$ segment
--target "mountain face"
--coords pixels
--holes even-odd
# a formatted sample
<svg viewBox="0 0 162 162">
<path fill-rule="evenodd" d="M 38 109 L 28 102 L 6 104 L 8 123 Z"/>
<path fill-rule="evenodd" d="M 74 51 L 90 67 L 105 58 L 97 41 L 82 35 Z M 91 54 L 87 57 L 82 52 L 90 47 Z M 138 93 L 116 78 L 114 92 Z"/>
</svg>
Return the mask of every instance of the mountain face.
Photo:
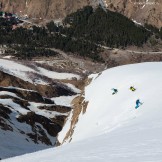
<svg viewBox="0 0 162 162">
<path fill-rule="evenodd" d="M 77 10 L 78 9 L 83 7 L 84 6 L 89 4 L 89 0 L 2 0 L 0 1 L 2 4 L 2 10 L 9 11 L 13 13 L 16 13 L 20 15 L 26 15 L 30 16 L 34 18 L 40 18 L 40 17 L 48 19 L 58 19 L 64 17 L 68 14 Z"/>
<path fill-rule="evenodd" d="M 148 23 L 156 26 L 160 28 L 162 25 L 162 1 L 160 0 L 147 0 L 149 1 L 143 0 L 104 0 L 106 1 L 100 0 L 49 0 L 45 0 L 47 1 L 41 0 L 0 0 L 1 4 L 2 10 L 9 11 L 13 13 L 17 13 L 19 15 L 26 15 L 26 13 L 29 17 L 36 18 L 57 19 L 65 17 L 66 15 L 75 11 L 78 9 L 82 8 L 83 6 L 90 5 L 95 6 L 93 5 L 98 5 L 99 3 L 111 10 L 117 12 L 121 13 L 129 18 L 134 20 L 140 23 Z"/>
<path fill-rule="evenodd" d="M 67 117 L 71 110 L 70 102 L 76 95 L 79 91 L 73 88 L 72 84 L 67 82 L 74 82 L 80 76 L 68 73 L 57 73 L 36 65 L 36 64 L 27 63 L 24 66 L 22 62 L 18 63 L 14 61 L 4 60 L 6 59 L 0 59 L 0 151 L 0 159 L 19 155 L 50 147 L 55 146 L 56 142 L 56 136 L 61 130 Z M 62 83 L 61 79 L 62 80 L 66 81 L 66 83 Z"/>
<path fill-rule="evenodd" d="M 162 1 L 160 0 L 124 0 L 106 0 L 106 6 L 110 9 L 114 11 L 120 12 L 121 13 L 131 19 L 135 20 L 140 23 L 146 23 L 154 25 L 158 27 L 159 29 L 162 25 Z"/>
</svg>

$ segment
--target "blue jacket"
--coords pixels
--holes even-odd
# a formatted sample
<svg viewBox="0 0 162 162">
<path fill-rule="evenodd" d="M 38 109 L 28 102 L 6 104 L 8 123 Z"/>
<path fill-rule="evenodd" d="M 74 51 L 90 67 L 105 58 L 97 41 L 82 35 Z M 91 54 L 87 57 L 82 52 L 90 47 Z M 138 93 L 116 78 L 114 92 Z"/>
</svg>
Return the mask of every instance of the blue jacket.
<svg viewBox="0 0 162 162">
<path fill-rule="evenodd" d="M 139 99 L 137 100 L 136 101 L 137 106 L 139 103 L 140 105 L 140 100 Z"/>
</svg>

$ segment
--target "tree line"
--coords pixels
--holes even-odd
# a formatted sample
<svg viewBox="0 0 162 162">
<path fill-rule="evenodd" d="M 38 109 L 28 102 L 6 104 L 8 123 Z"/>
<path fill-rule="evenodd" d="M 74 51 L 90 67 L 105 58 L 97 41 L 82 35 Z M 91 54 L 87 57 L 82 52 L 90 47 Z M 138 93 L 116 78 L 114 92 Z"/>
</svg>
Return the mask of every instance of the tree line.
<svg viewBox="0 0 162 162">
<path fill-rule="evenodd" d="M 100 6 L 94 10 L 91 6 L 87 6 L 67 16 L 63 21 L 63 25 L 57 25 L 53 22 L 48 23 L 45 27 L 40 27 L 34 26 L 30 29 L 20 27 L 12 31 L 12 25 L 14 24 L 14 20 L 12 21 L 7 21 L 0 17 L 0 44 L 4 44 L 9 46 L 17 51 L 15 56 L 22 58 L 22 59 L 29 58 L 45 56 L 54 56 L 58 54 L 50 50 L 50 48 L 55 48 L 60 49 L 64 51 L 85 57 L 89 57 L 96 61 L 103 61 L 100 57 L 101 47 L 100 45 L 111 47 L 121 48 L 126 47 L 130 45 L 141 46 L 146 43 L 150 36 L 156 33 L 157 36 L 162 39 L 162 30 L 159 30 L 152 26 L 146 24 L 145 27 L 137 25 L 126 17 L 118 13 L 109 11 L 105 12 Z"/>
</svg>

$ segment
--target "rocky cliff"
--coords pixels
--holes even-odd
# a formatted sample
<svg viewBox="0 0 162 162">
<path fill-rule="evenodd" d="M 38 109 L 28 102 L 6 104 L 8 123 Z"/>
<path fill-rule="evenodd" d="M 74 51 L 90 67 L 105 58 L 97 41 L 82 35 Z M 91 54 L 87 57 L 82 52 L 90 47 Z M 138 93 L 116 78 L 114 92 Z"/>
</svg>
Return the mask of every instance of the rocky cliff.
<svg viewBox="0 0 162 162">
<path fill-rule="evenodd" d="M 131 19 L 135 20 L 138 22 L 143 23 L 147 23 L 160 27 L 162 26 L 162 1 L 160 0 L 147 0 L 149 1 L 143 0 L 20 0 L 0 0 L 2 10 L 9 11 L 13 13 L 17 13 L 19 15 L 28 15 L 29 17 L 36 18 L 57 19 L 65 17 L 68 14 L 75 11 L 80 8 L 87 5 L 96 5 L 100 3 L 101 3 L 111 10 L 116 11 L 123 14 Z"/>
<path fill-rule="evenodd" d="M 23 154 L 50 147 L 55 146 L 57 133 L 61 131 L 61 130 L 67 117 L 71 110 L 71 105 L 70 103 L 78 92 L 75 92 L 76 90 L 75 86 L 69 82 L 76 82 L 77 79 L 71 78 L 72 74 L 66 73 L 56 73 L 43 68 L 46 72 L 43 74 L 38 74 L 42 68 L 28 63 L 25 65 L 21 62 L 0 59 L 0 140 L 0 159 L 6 158 Z M 45 75 L 49 73 L 49 79 Z M 62 75 L 61 80 L 58 78 Z M 68 74 L 70 77 L 69 79 Z"/>
<path fill-rule="evenodd" d="M 0 0 L 1 4 L 3 10 L 13 12 L 11 13 L 16 13 L 20 15 L 27 15 L 36 18 L 41 18 L 39 17 L 50 19 L 52 18 L 57 19 L 61 18 L 70 13 L 73 12 L 82 7 L 89 4 L 89 0 L 20 0 Z"/>
</svg>

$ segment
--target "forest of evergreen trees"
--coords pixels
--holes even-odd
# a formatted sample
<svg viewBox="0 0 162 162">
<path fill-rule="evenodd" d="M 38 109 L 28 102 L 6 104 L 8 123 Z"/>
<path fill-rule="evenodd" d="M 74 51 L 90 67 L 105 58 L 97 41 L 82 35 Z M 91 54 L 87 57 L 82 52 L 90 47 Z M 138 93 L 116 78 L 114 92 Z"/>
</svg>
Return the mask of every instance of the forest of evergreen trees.
<svg viewBox="0 0 162 162">
<path fill-rule="evenodd" d="M 87 40 L 89 40 L 98 44 L 102 44 L 111 47 L 125 47 L 129 45 L 141 46 L 147 41 L 151 34 L 151 32 L 150 32 L 144 28 L 145 27 L 135 25 L 134 22 L 131 21 L 126 17 L 116 12 L 112 12 L 108 10 L 107 9 L 107 13 L 100 7 L 98 7 L 95 11 L 95 13 L 92 8 L 92 7 L 88 6 L 81 10 L 66 17 L 64 21 L 65 24 L 70 24 L 70 28 L 66 28 L 65 34 L 71 33 L 71 36 L 79 38 L 82 37 Z"/>
<path fill-rule="evenodd" d="M 91 6 L 87 6 L 82 9 L 78 11 L 67 16 L 64 20 L 62 26 L 57 26 L 52 22 L 48 23 L 46 27 L 38 27 L 34 26 L 30 29 L 22 28 L 22 27 L 12 30 L 12 25 L 14 24 L 14 20 L 12 21 L 7 21 L 0 17 L 0 44 L 4 44 L 9 46 L 17 51 L 16 57 L 17 56 L 24 59 L 28 58 L 46 56 L 54 56 L 57 54 L 49 49 L 51 48 L 55 48 L 63 50 L 63 51 L 72 53 L 76 55 L 80 55 L 84 57 L 89 57 L 94 60 L 101 61 L 99 54 L 102 48 L 98 45 L 104 45 L 104 46 L 120 48 L 125 47 L 130 45 L 141 46 L 145 43 L 152 34 L 156 33 L 157 37 L 162 38 L 162 31 L 157 29 L 154 27 L 146 24 L 145 27 L 139 26 L 127 18 L 122 15 L 118 13 L 112 12 L 108 10 L 106 12 L 100 7 L 94 10 Z M 145 29 L 146 26 L 149 29 Z"/>
</svg>

